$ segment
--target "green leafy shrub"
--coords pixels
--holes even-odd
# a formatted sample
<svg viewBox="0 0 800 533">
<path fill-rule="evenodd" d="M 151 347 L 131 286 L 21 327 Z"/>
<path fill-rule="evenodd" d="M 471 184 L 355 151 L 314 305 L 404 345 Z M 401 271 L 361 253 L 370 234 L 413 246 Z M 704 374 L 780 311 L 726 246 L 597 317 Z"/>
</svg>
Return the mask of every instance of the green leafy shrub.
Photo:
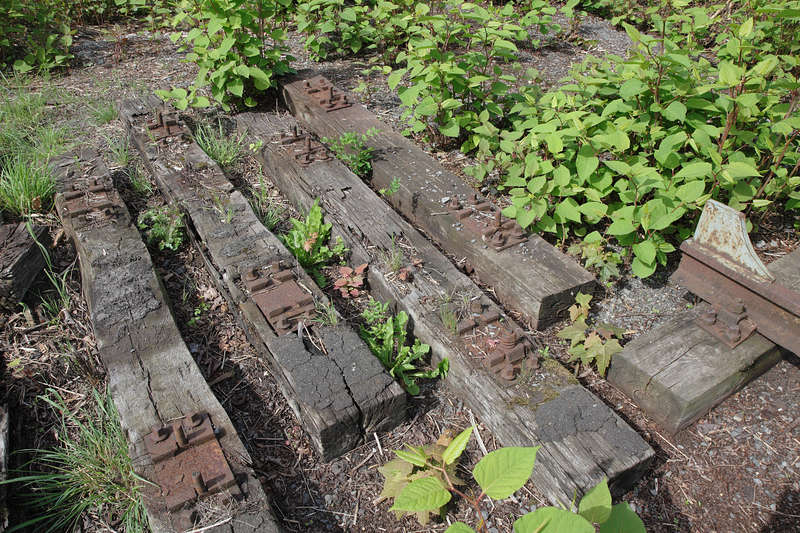
<svg viewBox="0 0 800 533">
<path fill-rule="evenodd" d="M 569 247 L 568 252 L 572 255 L 580 256 L 584 263 L 585 268 L 596 273 L 599 279 L 604 282 L 608 282 L 613 279 L 619 277 L 620 273 L 618 265 L 622 263 L 621 254 L 609 249 L 606 239 L 598 231 L 594 231 L 589 234 L 581 241 L 575 243 Z"/>
<path fill-rule="evenodd" d="M 412 345 L 406 345 L 408 317 L 404 311 L 400 311 L 396 316 L 389 316 L 388 311 L 388 303 L 381 303 L 371 298 L 366 309 L 361 315 L 365 322 L 360 331 L 361 336 L 375 355 L 394 378 L 402 380 L 407 391 L 413 395 L 419 394 L 419 387 L 417 383 L 418 378 L 433 379 L 439 377 L 445 377 L 449 367 L 449 360 L 444 358 L 434 370 L 420 370 L 417 365 L 430 351 L 430 346 L 415 339 Z"/>
<path fill-rule="evenodd" d="M 197 93 L 200 88 L 209 87 L 212 97 L 227 109 L 230 103 L 241 103 L 250 107 L 256 105 L 255 94 L 275 86 L 275 77 L 293 72 L 288 63 L 294 58 L 285 54 L 286 49 L 282 44 L 286 37 L 280 18 L 282 2 L 274 0 L 182 0 L 173 21 L 173 26 L 184 24 L 190 28 L 187 33 L 172 33 L 172 42 L 180 42 L 183 48 L 190 50 L 186 57 L 187 61 L 194 62 L 199 68 L 198 74 L 189 89 L 174 88 L 170 91 L 156 91 L 161 96 L 173 100 L 176 107 L 183 110 L 189 105 L 202 107 L 210 104 L 206 97 Z"/>
<path fill-rule="evenodd" d="M 433 512 L 444 513 L 444 508 L 454 493 L 465 500 L 480 518 L 476 528 L 478 532 L 489 533 L 480 504 L 486 499 L 502 500 L 510 497 L 526 483 L 532 474 L 539 447 L 506 447 L 490 452 L 475 465 L 472 474 L 482 491 L 476 497 L 466 493 L 457 487 L 466 484 L 455 476 L 457 462 L 465 449 L 473 430 L 471 426 L 452 439 L 443 435 L 434 445 L 422 446 L 406 445 L 406 449 L 394 451 L 398 457 L 378 469 L 385 478 L 384 487 L 379 499 L 393 498 L 392 510 L 400 517 L 413 513 L 424 526 Z M 607 481 L 603 480 L 584 495 L 577 506 L 578 514 L 555 507 L 542 507 L 517 519 L 513 525 L 515 533 L 595 533 L 598 524 L 600 533 L 624 532 L 629 533 L 645 533 L 644 524 L 627 503 L 613 505 Z M 455 522 L 444 533 L 475 533 L 475 529 L 462 522 Z"/>
<path fill-rule="evenodd" d="M 716 50 L 719 62 L 714 64 L 688 46 L 681 46 L 666 36 L 652 37 L 625 26 L 636 45 L 627 61 L 612 56 L 603 60 L 590 57 L 574 71 L 572 82 L 539 98 L 530 95 L 514 106 L 511 127 L 489 130 L 501 139 L 496 152 L 487 146 L 482 150 L 484 162 L 471 171 L 478 180 L 500 173 L 500 189 L 508 192 L 512 204 L 502 212 L 532 231 L 584 235 L 590 226 L 599 226 L 602 232 L 633 252 L 632 269 L 635 275 L 647 278 L 675 247 L 674 243 L 690 237 L 698 212 L 707 198 L 719 199 L 740 210 L 767 211 L 783 204 L 787 210 L 800 208 L 797 137 L 800 120 L 797 105 L 800 98 L 797 57 L 762 53 L 762 34 L 755 31 L 751 18 L 725 33 L 725 45 Z"/>
<path fill-rule="evenodd" d="M 162 206 L 152 208 L 140 214 L 138 218 L 138 227 L 143 230 L 147 230 L 148 242 L 157 244 L 159 250 L 169 249 L 174 251 L 179 249 L 183 242 L 183 214 L 176 206 Z"/>
<path fill-rule="evenodd" d="M 71 531 L 79 528 L 87 512 L 101 513 L 111 523 L 118 523 L 130 533 L 149 531 L 148 523 L 140 489 L 143 480 L 135 474 L 128 453 L 128 446 L 111 396 L 93 391 L 94 408 L 86 408 L 81 420 L 73 414 L 58 392 L 49 391 L 42 399 L 59 413 L 61 419 L 58 427 L 59 447 L 51 450 L 25 450 L 33 454 L 33 459 L 9 480 L 0 482 L 4 484 L 19 484 L 34 517 L 16 528 L 31 527 L 37 531 Z"/>
<path fill-rule="evenodd" d="M 376 128 L 371 128 L 364 134 L 359 134 L 352 132 L 348 132 L 344 133 L 337 138 L 330 138 L 326 137 L 321 140 L 330 146 L 336 157 L 343 162 L 357 175 L 362 178 L 367 178 L 371 176 L 372 171 L 372 167 L 371 163 L 374 149 L 366 145 L 366 141 L 375 135 L 380 131 Z"/>
<path fill-rule="evenodd" d="M 36 69 L 45 70 L 66 65 L 70 57 L 69 51 L 72 41 L 68 12 L 65 3 L 52 0 L 34 2 L 19 0 L 0 0 L 0 39 L 0 71 L 13 65 L 14 70 L 23 73 Z"/>
<path fill-rule="evenodd" d="M 324 60 L 333 55 L 357 54 L 368 52 L 382 52 L 385 59 L 391 61 L 407 40 L 407 31 L 413 20 L 410 9 L 415 3 L 409 0 L 397 0 L 393 2 L 381 0 L 355 0 L 349 3 L 342 0 L 313 0 L 298 3 L 295 19 L 298 31 L 306 34 L 305 46 L 315 60 Z"/>
<path fill-rule="evenodd" d="M 26 216 L 36 212 L 48 212 L 52 207 L 52 203 L 55 190 L 55 180 L 46 167 L 17 156 L 17 158 L 6 160 L 0 171 L 0 207 L 15 215 Z"/>
<path fill-rule="evenodd" d="M 409 85 L 398 89 L 399 98 L 407 108 L 403 115 L 409 119 L 411 133 L 427 131 L 433 135 L 464 139 L 462 150 L 471 151 L 490 135 L 486 125 L 501 124 L 516 95 L 509 89 L 517 80 L 508 67 L 517 60 L 518 42 L 535 47 L 540 43 L 523 28 L 537 24 L 543 32 L 548 31 L 553 9 L 544 2 L 531 2 L 521 15 L 510 2 L 503 7 L 483 6 L 471 3 L 442 4 L 440 13 L 433 13 L 429 5 L 420 3 L 415 6 L 415 25 L 411 28 L 407 50 L 398 54 L 397 61 L 403 68 L 395 69 L 388 78 L 389 87 L 395 89 L 406 78 Z"/>
<path fill-rule="evenodd" d="M 343 257 L 347 250 L 341 238 L 338 236 L 332 248 L 327 245 L 330 237 L 332 227 L 330 223 L 323 223 L 322 211 L 316 200 L 304 220 L 290 219 L 293 228 L 285 235 L 280 238 L 297 259 L 301 266 L 314 278 L 318 285 L 325 286 L 325 279 L 320 270 L 321 267 L 329 263 L 336 257 Z"/>
</svg>

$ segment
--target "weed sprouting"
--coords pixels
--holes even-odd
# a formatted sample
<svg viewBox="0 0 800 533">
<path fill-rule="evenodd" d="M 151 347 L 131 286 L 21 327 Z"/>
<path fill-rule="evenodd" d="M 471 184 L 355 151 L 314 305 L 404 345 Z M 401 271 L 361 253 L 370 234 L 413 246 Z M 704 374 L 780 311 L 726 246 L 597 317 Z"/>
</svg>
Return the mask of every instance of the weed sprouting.
<svg viewBox="0 0 800 533">
<path fill-rule="evenodd" d="M 108 147 L 112 155 L 112 162 L 118 167 L 127 167 L 131 161 L 132 157 L 129 140 L 127 135 L 112 138 L 108 137 L 104 137 Z"/>
<path fill-rule="evenodd" d="M 270 196 L 266 186 L 262 175 L 259 175 L 259 188 L 251 187 L 251 195 L 250 203 L 256 215 L 268 230 L 274 230 L 283 219 L 286 208 L 277 201 L 274 197 Z"/>
<path fill-rule="evenodd" d="M 48 211 L 52 206 L 52 202 L 55 189 L 55 180 L 48 170 L 44 166 L 34 164 L 20 157 L 5 161 L 7 162 L 0 172 L 0 207 L 16 215 L 25 216 L 35 212 Z"/>
<path fill-rule="evenodd" d="M 177 250 L 183 242 L 183 215 L 177 207 L 171 206 L 160 206 L 162 207 L 152 208 L 140 214 L 138 221 L 138 226 L 140 229 L 147 230 L 148 240 L 149 243 L 156 243 L 160 251 L 164 249 Z"/>
<path fill-rule="evenodd" d="M 139 165 L 135 165 L 128 168 L 126 173 L 128 177 L 131 188 L 135 193 L 140 195 L 149 196 L 153 193 L 153 186 Z"/>
<path fill-rule="evenodd" d="M 244 134 L 227 136 L 223 129 L 222 122 L 218 120 L 216 128 L 209 124 L 200 124 L 197 128 L 194 134 L 194 138 L 197 143 L 206 154 L 223 167 L 229 166 L 236 162 L 243 154 L 245 137 Z"/>
<path fill-rule="evenodd" d="M 112 102 L 99 103 L 97 106 L 89 106 L 91 115 L 97 124 L 102 125 L 106 124 L 117 118 L 118 113 Z"/>
<path fill-rule="evenodd" d="M 316 323 L 325 326 L 336 326 L 339 322 L 339 316 L 332 301 L 328 301 L 326 302 L 316 302 L 315 306 L 316 308 L 316 316 L 311 320 Z"/>
<path fill-rule="evenodd" d="M 355 174 L 362 178 L 368 178 L 372 172 L 372 161 L 374 149 L 366 145 L 366 141 L 377 134 L 379 130 L 375 128 L 371 128 L 364 134 L 357 134 L 353 132 L 347 132 L 336 138 L 323 137 L 322 141 L 330 146 L 336 157 L 346 164 Z"/>
<path fill-rule="evenodd" d="M 58 412 L 61 418 L 58 432 L 60 447 L 50 450 L 24 450 L 33 454 L 33 459 L 4 484 L 19 484 L 23 491 L 22 497 L 29 502 L 29 507 L 34 510 L 34 517 L 16 528 L 30 527 L 45 532 L 72 530 L 78 526 L 88 511 L 101 512 L 122 526 L 128 533 L 148 531 L 147 520 L 139 486 L 144 480 L 135 474 L 128 453 L 128 446 L 120 424 L 118 413 L 109 394 L 93 392 L 94 408 L 83 416 L 72 413 L 58 392 L 50 390 L 41 399 Z"/>
</svg>

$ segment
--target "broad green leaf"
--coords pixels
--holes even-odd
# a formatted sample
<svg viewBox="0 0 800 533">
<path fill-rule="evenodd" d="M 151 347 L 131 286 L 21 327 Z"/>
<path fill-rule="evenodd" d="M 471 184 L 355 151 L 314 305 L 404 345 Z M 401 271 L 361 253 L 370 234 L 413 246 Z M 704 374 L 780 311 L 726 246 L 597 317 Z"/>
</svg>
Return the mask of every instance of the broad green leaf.
<svg viewBox="0 0 800 533">
<path fill-rule="evenodd" d="M 556 133 L 552 133 L 545 136 L 545 140 L 547 144 L 549 150 L 553 155 L 560 153 L 564 148 L 562 137 Z"/>
<path fill-rule="evenodd" d="M 398 457 L 410 463 L 420 467 L 425 466 L 427 458 L 422 454 L 412 448 L 409 448 L 413 451 L 400 450 L 396 450 L 395 453 Z M 393 332 L 390 332 L 392 337 L 393 339 Z"/>
<path fill-rule="evenodd" d="M 743 69 L 726 60 L 722 60 L 719 65 L 719 78 L 725 87 L 730 87 L 739 84 L 744 73 Z"/>
<path fill-rule="evenodd" d="M 686 203 L 692 203 L 697 201 L 703 194 L 705 190 L 705 182 L 701 180 L 695 180 L 684 184 L 677 188 L 675 195 L 681 200 Z"/>
<path fill-rule="evenodd" d="M 612 498 L 607 484 L 607 480 L 603 479 L 600 483 L 588 491 L 580 501 L 578 511 L 580 515 L 590 522 L 595 523 L 602 523 L 606 521 L 610 515 L 612 510 Z"/>
<path fill-rule="evenodd" d="M 407 70 L 405 69 L 399 69 L 393 71 L 388 77 L 387 82 L 390 89 L 394 90 L 399 83 L 402 79 Z"/>
<path fill-rule="evenodd" d="M 751 34 L 753 30 L 753 26 L 754 22 L 752 17 L 744 22 L 739 28 L 738 33 L 739 38 L 746 38 Z"/>
<path fill-rule="evenodd" d="M 582 517 L 569 511 L 552 507 L 544 507 L 525 515 L 514 522 L 514 533 L 594 533 L 595 529 L 593 525 L 588 522 Z"/>
<path fill-rule="evenodd" d="M 451 495 L 449 491 L 444 488 L 439 480 L 433 477 L 425 477 L 409 483 L 395 499 L 394 503 L 390 510 L 395 511 L 403 511 L 412 512 L 437 510 L 451 500 Z"/>
<path fill-rule="evenodd" d="M 607 206 L 603 203 L 599 202 L 588 202 L 579 206 L 580 212 L 586 216 L 589 221 L 597 221 L 602 218 L 606 214 L 607 210 Z"/>
<path fill-rule="evenodd" d="M 565 198 L 555 207 L 555 213 L 565 220 L 571 220 L 578 223 L 581 223 L 581 214 L 577 202 L 572 198 Z"/>
<path fill-rule="evenodd" d="M 470 426 L 453 439 L 442 454 L 442 459 L 445 464 L 451 464 L 458 459 L 463 452 L 465 448 L 473 430 L 473 426 Z"/>
<path fill-rule="evenodd" d="M 622 84 L 619 91 L 619 95 L 623 98 L 628 99 L 645 91 L 647 87 L 643 82 L 638 79 L 634 78 L 626 81 Z"/>
<path fill-rule="evenodd" d="M 610 515 L 606 521 L 600 524 L 599 533 L 646 533 L 645 527 L 642 521 L 634 511 L 630 507 L 628 503 L 624 502 L 613 506 Z"/>
<path fill-rule="evenodd" d="M 656 247 L 652 240 L 649 239 L 633 245 L 632 249 L 636 257 L 640 259 L 646 264 L 650 264 L 654 262 L 656 255 Z"/>
<path fill-rule="evenodd" d="M 517 223 L 523 228 L 527 228 L 535 220 L 536 216 L 535 212 L 533 210 L 525 209 L 517 209 L 515 214 Z"/>
<path fill-rule="evenodd" d="M 739 161 L 729 162 L 724 168 L 723 171 L 727 173 L 732 178 L 736 179 L 756 176 L 760 176 L 759 171 L 751 165 L 747 163 Z"/>
<path fill-rule="evenodd" d="M 432 96 L 429 95 L 422 99 L 415 109 L 415 113 L 418 115 L 427 116 L 431 116 L 437 113 L 438 109 L 438 106 Z"/>
<path fill-rule="evenodd" d="M 613 221 L 606 231 L 608 234 L 617 236 L 620 235 L 625 235 L 630 233 L 636 230 L 636 225 L 635 227 L 630 219 L 621 218 Z"/>
<path fill-rule="evenodd" d="M 710 163 L 703 161 L 693 161 L 683 166 L 674 177 L 678 178 L 682 177 L 687 178 L 694 178 L 711 176 L 712 166 Z"/>
<path fill-rule="evenodd" d="M 456 522 L 449 527 L 444 533 L 475 533 L 475 531 L 470 527 L 462 522 Z"/>
<path fill-rule="evenodd" d="M 578 176 L 583 180 L 587 179 L 598 167 L 599 163 L 599 160 L 596 156 L 594 151 L 589 144 L 583 144 L 579 150 L 576 159 L 576 167 L 578 172 Z"/>
<path fill-rule="evenodd" d="M 460 127 L 458 123 L 455 119 L 451 119 L 443 125 L 439 126 L 439 132 L 448 137 L 455 138 L 459 136 L 460 132 Z"/>
<path fill-rule="evenodd" d="M 684 104 L 678 101 L 673 101 L 663 112 L 663 116 L 669 120 L 683 122 L 686 117 L 687 108 Z"/>
<path fill-rule="evenodd" d="M 472 472 L 474 477 L 485 494 L 494 499 L 499 500 L 507 498 L 522 487 L 528 480 L 532 473 L 539 445 L 535 447 L 505 447 L 491 452 L 479 461 Z"/>
<path fill-rule="evenodd" d="M 638 256 L 633 259 L 631 266 L 633 274 L 640 278 L 644 278 L 648 277 L 654 273 L 656 268 L 656 262 L 654 261 L 648 264 L 644 263 Z"/>
</svg>

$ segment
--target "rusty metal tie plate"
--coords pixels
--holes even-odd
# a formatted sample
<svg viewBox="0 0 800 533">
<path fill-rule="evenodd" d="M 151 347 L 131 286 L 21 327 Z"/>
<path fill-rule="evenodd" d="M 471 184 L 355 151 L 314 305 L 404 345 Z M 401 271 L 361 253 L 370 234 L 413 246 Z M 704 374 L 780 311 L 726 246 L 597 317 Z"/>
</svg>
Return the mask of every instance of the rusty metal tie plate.
<svg viewBox="0 0 800 533">
<path fill-rule="evenodd" d="M 100 225 L 104 225 L 111 222 L 117 218 L 123 202 L 109 180 L 100 178 L 93 178 L 86 180 L 75 181 L 72 186 L 72 190 L 62 193 L 62 201 L 60 207 L 60 216 L 70 219 L 73 225 L 82 222 Z"/>
<path fill-rule="evenodd" d="M 144 437 L 145 446 L 153 461 L 156 479 L 167 507 L 171 511 L 176 511 L 202 497 L 228 489 L 235 495 L 240 494 L 240 490 L 217 439 L 208 413 L 196 413 L 188 417 L 173 421 L 164 426 L 156 428 Z"/>
<path fill-rule="evenodd" d="M 310 317 L 316 311 L 312 295 L 300 286 L 293 272 L 283 267 L 280 262 L 275 262 L 265 268 L 251 268 L 243 274 L 242 279 L 250 294 L 251 299 L 259 308 L 278 336 L 291 332 L 302 319 Z"/>
<path fill-rule="evenodd" d="M 325 77 L 319 75 L 303 81 L 303 87 L 306 93 L 319 105 L 328 112 L 346 108 L 352 105 L 348 100 L 346 94 L 338 89 Z"/>
<path fill-rule="evenodd" d="M 282 134 L 279 139 L 280 144 L 286 152 L 290 154 L 301 166 L 306 167 L 317 161 L 327 161 L 332 158 L 324 145 L 312 139 L 309 133 L 301 134 L 296 125 L 292 132 Z"/>
<path fill-rule="evenodd" d="M 499 209 L 488 202 L 479 199 L 476 194 L 472 194 L 466 206 L 456 198 L 451 198 L 446 205 L 447 209 L 458 221 L 463 227 L 484 241 L 496 251 L 502 251 L 526 241 L 527 237 L 522 227 L 513 220 L 503 217 Z"/>
<path fill-rule="evenodd" d="M 682 258 L 673 279 L 710 304 L 714 310 L 699 316 L 697 324 L 708 330 L 728 346 L 735 346 L 743 341 L 755 330 L 773 342 L 795 353 L 800 353 L 800 293 L 778 283 L 755 254 L 746 231 L 744 214 L 713 200 L 708 199 L 694 236 L 681 244 Z"/>
<path fill-rule="evenodd" d="M 506 382 L 511 382 L 517 377 L 524 362 L 528 363 L 528 368 L 534 368 L 539 364 L 533 355 L 533 345 L 519 329 L 508 323 L 501 322 L 501 316 L 497 311 L 485 309 L 479 302 L 473 302 L 470 316 L 460 321 L 457 325 L 457 331 L 471 355 L 480 355 L 485 367 L 498 377 Z"/>
<path fill-rule="evenodd" d="M 165 107 L 154 111 L 153 118 L 148 119 L 146 126 L 149 133 L 157 141 L 168 138 L 186 134 L 187 131 L 184 125 L 179 119 L 177 113 L 173 111 L 168 111 Z"/>
</svg>

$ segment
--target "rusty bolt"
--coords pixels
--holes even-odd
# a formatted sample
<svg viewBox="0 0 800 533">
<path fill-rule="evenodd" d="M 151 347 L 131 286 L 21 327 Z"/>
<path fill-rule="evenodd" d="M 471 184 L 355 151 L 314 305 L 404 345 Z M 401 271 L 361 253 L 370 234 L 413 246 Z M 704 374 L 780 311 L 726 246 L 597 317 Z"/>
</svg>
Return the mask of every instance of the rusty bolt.
<svg viewBox="0 0 800 533">
<path fill-rule="evenodd" d="M 512 349 L 515 346 L 518 339 L 516 332 L 510 330 L 503 333 L 500 338 L 500 345 L 504 348 L 508 350 Z"/>
<path fill-rule="evenodd" d="M 461 208 L 461 204 L 458 199 L 459 198 L 453 197 L 452 197 L 448 203 L 448 207 L 453 210 L 457 210 Z"/>
<path fill-rule="evenodd" d="M 505 380 L 510 381 L 514 379 L 514 374 L 515 374 L 513 365 L 507 363 L 502 369 L 499 376 Z"/>
<path fill-rule="evenodd" d="M 176 425 L 176 439 L 180 447 L 186 447 L 188 444 L 188 440 L 183 429 L 182 425 Z"/>
<path fill-rule="evenodd" d="M 201 473 L 197 471 L 192 473 L 193 484 L 198 495 L 203 495 L 207 493 L 208 489 L 204 481 Z"/>
<path fill-rule="evenodd" d="M 310 136 L 307 136 L 305 139 L 305 151 L 306 153 L 310 153 L 311 151 L 311 140 Z"/>
<path fill-rule="evenodd" d="M 506 237 L 503 232 L 498 230 L 493 235 L 490 242 L 494 246 L 503 246 L 506 242 Z"/>
<path fill-rule="evenodd" d="M 157 437 L 156 442 L 162 442 L 166 440 L 169 436 L 170 432 L 168 427 L 162 427 L 157 430 Z"/>
<path fill-rule="evenodd" d="M 737 324 L 737 326 L 731 326 L 723 330 L 723 334 L 730 343 L 734 343 L 738 342 L 741 337 L 740 329 Z"/>
<path fill-rule="evenodd" d="M 745 308 L 743 300 L 741 298 L 737 298 L 735 302 L 732 306 L 731 308 L 731 312 L 735 314 L 741 314 L 745 312 Z"/>
<path fill-rule="evenodd" d="M 245 280 L 249 281 L 253 281 L 257 279 L 258 277 L 256 268 L 252 267 L 246 271 L 245 276 Z"/>
<path fill-rule="evenodd" d="M 472 193 L 469 198 L 469 200 L 472 205 L 476 205 L 479 203 L 477 194 L 473 193 Z"/>
<path fill-rule="evenodd" d="M 479 300 L 475 300 L 470 303 L 470 311 L 473 313 L 478 314 L 482 313 L 482 305 L 480 301 Z"/>
<path fill-rule="evenodd" d="M 715 310 L 709 309 L 703 313 L 699 316 L 699 320 L 704 324 L 710 326 L 716 323 L 717 318 L 717 314 Z"/>
<path fill-rule="evenodd" d="M 204 419 L 204 415 L 200 413 L 196 413 L 191 416 L 191 419 L 192 427 L 197 427 L 203 423 Z"/>
<path fill-rule="evenodd" d="M 494 227 L 499 228 L 503 227 L 502 226 L 502 215 L 500 211 L 499 210 L 495 212 L 494 223 Z"/>
</svg>

